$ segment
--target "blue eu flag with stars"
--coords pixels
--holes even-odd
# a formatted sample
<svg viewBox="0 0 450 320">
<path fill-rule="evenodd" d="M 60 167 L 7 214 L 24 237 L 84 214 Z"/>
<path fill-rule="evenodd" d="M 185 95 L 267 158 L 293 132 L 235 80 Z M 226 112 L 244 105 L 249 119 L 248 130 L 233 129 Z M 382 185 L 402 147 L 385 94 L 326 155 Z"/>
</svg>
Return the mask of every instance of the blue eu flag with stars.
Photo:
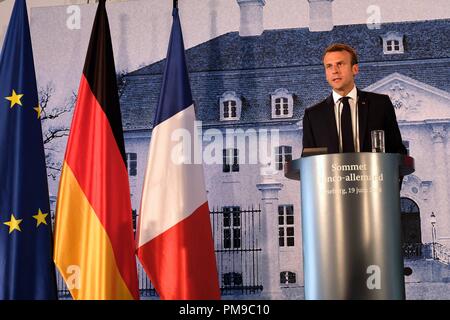
<svg viewBox="0 0 450 320">
<path fill-rule="evenodd" d="M 27 10 L 25 0 L 16 0 L 0 57 L 0 299 L 16 299 L 27 300 L 56 298 L 55 268 L 52 259 L 52 229 L 49 204 L 48 188 L 41 125 L 41 107 L 39 106 Z"/>
</svg>

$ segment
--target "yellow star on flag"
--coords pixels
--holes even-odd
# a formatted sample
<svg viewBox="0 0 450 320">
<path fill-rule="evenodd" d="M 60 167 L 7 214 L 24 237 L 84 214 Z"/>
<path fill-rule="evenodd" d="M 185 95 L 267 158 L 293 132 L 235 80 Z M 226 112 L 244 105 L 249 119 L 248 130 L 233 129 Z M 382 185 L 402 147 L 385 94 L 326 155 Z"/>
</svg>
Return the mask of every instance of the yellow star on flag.
<svg viewBox="0 0 450 320">
<path fill-rule="evenodd" d="M 12 95 L 8 97 L 4 97 L 11 102 L 10 104 L 10 108 L 12 108 L 17 104 L 21 106 L 22 106 L 21 99 L 23 96 L 23 94 L 17 94 L 14 89 L 12 92 Z"/>
<path fill-rule="evenodd" d="M 8 226 L 9 226 L 9 234 L 10 234 L 15 230 L 21 231 L 20 226 L 19 226 L 22 221 L 22 219 L 16 219 L 14 215 L 15 214 L 11 214 L 11 216 L 10 221 L 6 222 L 3 223 Z"/>
<path fill-rule="evenodd" d="M 42 213 L 41 209 L 39 209 L 38 214 L 33 216 L 37 221 L 37 223 L 36 227 L 40 227 L 39 226 L 42 222 L 43 224 L 47 225 L 46 219 L 46 215 L 47 217 L 48 213 Z"/>
<path fill-rule="evenodd" d="M 39 119 L 41 118 L 41 114 L 42 110 L 41 106 L 38 104 L 39 105 L 35 108 L 33 108 L 37 113 L 38 114 L 37 118 Z"/>
</svg>

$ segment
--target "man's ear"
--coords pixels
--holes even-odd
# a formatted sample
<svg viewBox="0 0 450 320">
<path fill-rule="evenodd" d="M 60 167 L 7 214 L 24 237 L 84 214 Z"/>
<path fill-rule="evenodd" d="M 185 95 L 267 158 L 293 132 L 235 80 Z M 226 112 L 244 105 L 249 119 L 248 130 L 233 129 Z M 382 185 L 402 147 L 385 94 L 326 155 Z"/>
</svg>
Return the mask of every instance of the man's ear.
<svg viewBox="0 0 450 320">
<path fill-rule="evenodd" d="M 352 67 L 352 71 L 354 76 L 356 76 L 359 72 L 359 66 L 358 64 L 354 64 Z"/>
</svg>

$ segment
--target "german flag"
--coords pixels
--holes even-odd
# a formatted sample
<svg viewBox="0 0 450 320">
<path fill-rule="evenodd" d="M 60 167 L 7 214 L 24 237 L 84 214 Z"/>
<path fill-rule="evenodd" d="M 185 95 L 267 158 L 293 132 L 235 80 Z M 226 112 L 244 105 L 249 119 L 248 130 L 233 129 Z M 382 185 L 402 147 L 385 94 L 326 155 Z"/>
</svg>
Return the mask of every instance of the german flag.
<svg viewBox="0 0 450 320">
<path fill-rule="evenodd" d="M 60 181 L 56 211 L 54 260 L 74 299 L 102 300 L 107 299 L 139 299 L 132 221 L 129 185 L 125 156 L 124 143 L 113 53 L 108 19 L 105 4 L 105 0 L 101 0 L 98 6 L 76 104 Z"/>
</svg>

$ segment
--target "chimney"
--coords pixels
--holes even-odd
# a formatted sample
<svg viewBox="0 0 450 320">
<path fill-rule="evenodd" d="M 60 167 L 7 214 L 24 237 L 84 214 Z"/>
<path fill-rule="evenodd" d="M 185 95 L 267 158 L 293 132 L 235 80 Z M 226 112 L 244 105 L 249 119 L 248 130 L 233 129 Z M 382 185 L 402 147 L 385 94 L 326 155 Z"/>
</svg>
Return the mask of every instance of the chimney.
<svg viewBox="0 0 450 320">
<path fill-rule="evenodd" d="M 239 32 L 241 37 L 250 36 L 258 36 L 262 34 L 264 30 L 263 21 L 263 8 L 265 4 L 265 0 L 237 0 L 237 2 L 240 7 L 240 30 Z"/>
<path fill-rule="evenodd" d="M 309 4 L 309 16 L 310 14 L 309 30 L 312 32 L 324 31 L 328 31 L 332 30 L 334 26 L 333 23 L 332 4 L 333 0 L 308 0 Z"/>
</svg>

